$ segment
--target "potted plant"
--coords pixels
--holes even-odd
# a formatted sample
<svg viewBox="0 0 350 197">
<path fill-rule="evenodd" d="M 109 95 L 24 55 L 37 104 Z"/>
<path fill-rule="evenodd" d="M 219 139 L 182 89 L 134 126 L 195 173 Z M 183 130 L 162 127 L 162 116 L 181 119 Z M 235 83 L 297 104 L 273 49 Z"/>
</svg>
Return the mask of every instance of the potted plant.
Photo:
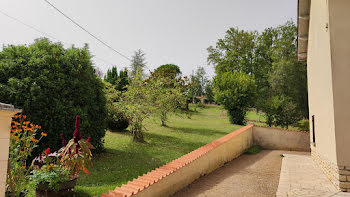
<svg viewBox="0 0 350 197">
<path fill-rule="evenodd" d="M 81 138 L 81 134 L 79 124 L 80 117 L 76 116 L 75 130 L 72 139 L 67 143 L 62 133 L 61 135 L 63 147 L 56 153 L 51 153 L 49 148 L 33 162 L 34 169 L 30 177 L 31 180 L 36 189 L 36 196 L 39 197 L 73 196 L 73 194 L 77 179 L 80 172 L 82 171 L 89 175 L 88 167 L 92 166 L 91 157 L 92 159 L 91 149 L 94 149 L 93 145 L 89 142 L 90 138 L 86 140 Z"/>
<path fill-rule="evenodd" d="M 28 181 L 27 176 L 31 171 L 31 167 L 27 163 L 27 159 L 31 154 L 32 150 L 37 147 L 38 142 L 44 137 L 48 135 L 44 132 L 39 132 L 42 126 L 32 124 L 31 122 L 26 119 L 26 115 L 20 114 L 16 114 L 12 119 L 11 125 L 10 140 L 9 158 L 8 167 L 6 191 L 6 196 L 13 197 L 18 196 L 23 197 L 27 195 L 28 189 Z"/>
</svg>

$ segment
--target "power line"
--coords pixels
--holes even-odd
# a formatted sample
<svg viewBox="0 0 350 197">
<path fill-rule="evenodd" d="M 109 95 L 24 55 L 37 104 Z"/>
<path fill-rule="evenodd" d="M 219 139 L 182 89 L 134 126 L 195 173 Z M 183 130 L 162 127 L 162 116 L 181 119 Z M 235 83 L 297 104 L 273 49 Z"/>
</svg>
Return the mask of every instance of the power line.
<svg viewBox="0 0 350 197">
<path fill-rule="evenodd" d="M 14 17 L 9 15 L 1 10 L 0 9 L 0 13 L 1 13 L 11 19 L 33 30 L 46 36 L 50 38 L 58 41 L 65 44 L 70 45 L 74 45 L 71 43 L 64 42 L 49 34 L 42 31 L 38 29 L 33 26 L 26 23 L 25 23 L 17 18 Z M 104 59 L 97 56 L 92 56 L 95 58 L 100 60 L 104 62 L 112 65 L 117 65 L 115 64 L 114 64 Z"/>
<path fill-rule="evenodd" d="M 47 3 L 57 11 L 73 23 L 87 33 L 98 41 L 104 45 L 108 48 L 125 58 L 130 61 L 131 61 L 131 59 L 127 57 L 127 56 L 116 50 L 106 43 L 100 39 L 96 36 L 91 33 L 85 28 L 81 26 L 81 25 L 76 22 L 71 18 L 64 13 L 51 3 L 47 0 L 43 0 Z"/>
</svg>

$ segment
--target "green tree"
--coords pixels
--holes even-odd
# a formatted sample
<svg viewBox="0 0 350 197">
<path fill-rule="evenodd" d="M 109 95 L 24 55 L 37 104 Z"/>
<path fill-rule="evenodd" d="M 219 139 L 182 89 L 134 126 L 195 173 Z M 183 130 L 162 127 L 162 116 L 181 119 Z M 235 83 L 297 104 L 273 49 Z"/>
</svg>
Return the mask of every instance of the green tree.
<svg viewBox="0 0 350 197">
<path fill-rule="evenodd" d="M 249 31 L 240 30 L 237 28 L 230 28 L 223 39 L 219 39 L 217 43 L 215 48 L 211 46 L 207 49 L 209 54 L 208 59 L 208 63 L 214 65 L 216 74 L 235 71 L 243 72 L 247 74 L 255 74 L 254 72 L 257 65 L 255 64 L 254 57 L 254 53 L 256 45 L 257 33 L 256 31 L 251 32 Z"/>
<path fill-rule="evenodd" d="M 180 113 L 185 112 L 182 110 L 186 103 L 186 98 L 185 91 L 186 85 L 185 79 L 179 78 L 175 78 L 171 75 L 164 76 L 163 73 L 154 73 L 145 81 L 148 81 L 148 86 L 152 89 L 151 94 L 152 100 L 151 102 L 154 106 L 157 112 L 160 117 L 161 123 L 162 126 L 166 126 L 166 121 L 167 123 L 169 113 Z"/>
<path fill-rule="evenodd" d="M 241 125 L 245 124 L 245 118 L 248 108 L 251 106 L 255 99 L 256 93 L 256 86 L 255 82 L 254 77 L 246 74 L 242 72 L 225 72 L 215 76 L 214 81 L 214 89 L 215 99 L 217 103 L 222 104 L 227 111 L 230 119 L 231 123 L 235 124 L 239 124 Z"/>
<path fill-rule="evenodd" d="M 139 50 L 135 51 L 133 56 L 132 56 L 130 68 L 131 74 L 130 72 L 131 77 L 136 77 L 136 75 L 139 71 L 140 72 L 142 77 L 144 74 L 144 68 L 146 67 L 146 63 L 145 54 L 140 48 Z"/>
<path fill-rule="evenodd" d="M 129 81 L 128 72 L 126 68 L 125 69 L 120 71 L 118 75 L 117 67 L 112 67 L 112 69 L 108 69 L 106 76 L 104 78 L 105 81 L 113 85 L 117 91 L 125 92 L 127 90 L 126 87 L 129 83 Z"/>
<path fill-rule="evenodd" d="M 213 103 L 214 102 L 214 98 L 213 85 L 212 81 L 208 81 L 206 84 L 205 89 L 205 95 L 207 98 L 209 102 L 209 103 Z"/>
<path fill-rule="evenodd" d="M 135 77 L 132 78 L 130 83 L 127 87 L 128 91 L 121 95 L 119 102 L 114 103 L 114 104 L 118 111 L 122 112 L 126 117 L 129 121 L 131 127 L 130 129 L 133 136 L 134 141 L 140 142 L 144 142 L 143 130 L 144 128 L 143 121 L 148 118 L 154 113 L 156 109 L 154 107 L 152 94 L 154 90 L 152 86 L 149 85 L 149 82 L 142 80 L 142 74 L 138 71 Z"/>
<path fill-rule="evenodd" d="M 180 69 L 177 65 L 173 64 L 164 64 L 166 65 L 162 65 L 158 67 L 155 71 L 155 73 L 160 73 L 165 76 L 167 77 L 171 77 L 170 76 L 174 78 L 178 77 L 182 73 Z"/>
<path fill-rule="evenodd" d="M 254 31 L 246 31 L 236 28 L 232 28 L 227 31 L 225 37 L 217 42 L 215 48 L 211 46 L 208 49 L 209 54 L 208 59 L 208 63 L 213 64 L 217 75 L 221 73 L 236 71 L 254 76 L 257 87 L 257 98 L 251 105 L 265 112 L 268 117 L 268 125 L 276 124 L 274 117 L 276 114 L 274 103 L 272 102 L 276 96 L 287 98 L 288 102 L 296 106 L 296 110 L 302 113 L 292 113 L 299 116 L 292 119 L 300 119 L 308 117 L 308 106 L 307 83 L 306 64 L 303 62 L 298 62 L 296 56 L 296 26 L 291 20 L 284 24 L 274 28 L 267 28 L 261 34 Z M 281 105 L 286 107 L 292 105 Z"/>
<path fill-rule="evenodd" d="M 118 109 L 115 105 L 116 102 L 119 102 L 122 93 L 121 91 L 117 91 L 115 86 L 110 83 L 106 81 L 104 81 L 104 91 L 106 95 L 107 99 L 107 123 L 108 129 L 112 130 L 113 131 L 117 130 L 118 131 L 122 131 L 126 129 L 129 125 L 129 121 L 128 120 L 122 112 L 118 110 Z"/>
<path fill-rule="evenodd" d="M 41 125 L 43 130 L 47 132 L 48 137 L 40 142 L 38 152 L 40 152 L 45 148 L 49 147 L 53 150 L 58 150 L 61 146 L 60 133 L 67 137 L 72 136 L 74 129 L 74 119 L 76 115 L 80 115 L 81 119 L 81 127 L 83 138 L 91 137 L 92 144 L 100 151 L 103 147 L 103 143 L 102 139 L 105 135 L 106 103 L 106 98 L 103 92 L 103 84 L 101 79 L 96 76 L 87 47 L 81 49 L 73 47 L 66 49 L 59 43 L 53 43 L 46 39 L 39 39 L 29 46 L 23 45 L 16 46 L 10 45 L 4 48 L 0 55 L 0 99 L 2 102 L 14 104 L 17 108 L 21 108 L 31 122 Z"/>
</svg>

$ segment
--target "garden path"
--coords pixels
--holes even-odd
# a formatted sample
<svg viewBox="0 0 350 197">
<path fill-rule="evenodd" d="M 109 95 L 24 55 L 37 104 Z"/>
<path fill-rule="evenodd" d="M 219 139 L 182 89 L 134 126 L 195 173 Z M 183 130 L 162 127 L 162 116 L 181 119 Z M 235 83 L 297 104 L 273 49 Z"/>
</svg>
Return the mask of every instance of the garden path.
<svg viewBox="0 0 350 197">
<path fill-rule="evenodd" d="M 245 154 L 232 161 L 227 163 L 222 167 L 209 174 L 198 179 L 187 187 L 174 194 L 173 197 L 205 197 L 203 196 L 212 197 L 243 197 L 241 196 L 250 197 L 268 197 L 275 196 L 278 187 L 282 158 L 280 155 L 286 153 L 291 153 L 290 151 L 268 150 L 264 150 L 255 155 L 249 155 Z M 300 155 L 305 153 L 296 153 Z"/>
</svg>

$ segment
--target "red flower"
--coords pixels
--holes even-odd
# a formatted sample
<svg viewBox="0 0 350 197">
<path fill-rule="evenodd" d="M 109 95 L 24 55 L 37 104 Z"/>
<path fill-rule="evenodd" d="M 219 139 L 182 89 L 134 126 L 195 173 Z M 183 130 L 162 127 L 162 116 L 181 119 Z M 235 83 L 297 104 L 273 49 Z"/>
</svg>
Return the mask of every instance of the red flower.
<svg viewBox="0 0 350 197">
<path fill-rule="evenodd" d="M 89 138 L 85 141 L 90 142 L 91 138 L 92 137 L 87 137 Z"/>
<path fill-rule="evenodd" d="M 77 143 L 81 138 L 81 134 L 79 124 L 80 117 L 78 114 L 76 117 L 75 128 L 75 130 L 73 136 L 75 143 Z"/>
<path fill-rule="evenodd" d="M 45 154 L 46 155 L 50 154 L 50 148 L 48 148 L 44 151 L 43 151 Z"/>
<path fill-rule="evenodd" d="M 62 140 L 62 144 L 64 148 L 65 147 L 67 143 L 64 137 L 63 133 L 60 134 Z"/>
</svg>

